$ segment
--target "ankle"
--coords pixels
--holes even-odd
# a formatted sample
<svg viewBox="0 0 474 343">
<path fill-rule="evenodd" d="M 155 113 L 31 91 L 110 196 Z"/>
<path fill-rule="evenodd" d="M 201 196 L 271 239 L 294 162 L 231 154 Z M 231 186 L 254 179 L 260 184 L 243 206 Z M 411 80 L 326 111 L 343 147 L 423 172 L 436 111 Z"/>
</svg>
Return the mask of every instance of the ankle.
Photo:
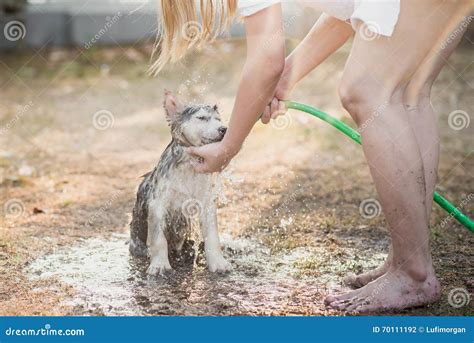
<svg viewBox="0 0 474 343">
<path fill-rule="evenodd" d="M 422 283 L 431 277 L 434 276 L 434 272 L 432 264 L 431 259 L 428 261 L 406 261 L 401 264 L 393 263 L 392 268 L 400 271 L 407 275 L 411 279 L 416 282 Z"/>
</svg>

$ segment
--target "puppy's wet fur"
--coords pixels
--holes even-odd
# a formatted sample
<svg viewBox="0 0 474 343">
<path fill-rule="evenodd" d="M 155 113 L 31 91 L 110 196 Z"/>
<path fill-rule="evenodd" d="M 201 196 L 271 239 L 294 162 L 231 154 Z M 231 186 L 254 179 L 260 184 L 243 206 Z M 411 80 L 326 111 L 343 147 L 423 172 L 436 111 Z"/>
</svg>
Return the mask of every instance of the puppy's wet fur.
<svg viewBox="0 0 474 343">
<path fill-rule="evenodd" d="M 221 251 L 218 234 L 215 200 L 216 195 L 213 175 L 195 173 L 191 163 L 191 158 L 184 149 L 191 146 L 200 146 L 222 140 L 227 128 L 222 124 L 217 106 L 205 105 L 197 105 L 183 106 L 171 92 L 166 91 L 164 105 L 166 116 L 170 126 L 172 139 L 153 171 L 145 175 L 138 189 L 130 226 L 131 230 L 130 251 L 133 256 L 150 256 L 150 263 L 147 274 L 162 274 L 171 268 L 168 256 L 182 254 L 185 243 L 195 225 L 199 226 L 202 232 L 207 263 L 211 272 L 225 272 L 230 270 L 231 266 L 224 258 Z"/>
</svg>

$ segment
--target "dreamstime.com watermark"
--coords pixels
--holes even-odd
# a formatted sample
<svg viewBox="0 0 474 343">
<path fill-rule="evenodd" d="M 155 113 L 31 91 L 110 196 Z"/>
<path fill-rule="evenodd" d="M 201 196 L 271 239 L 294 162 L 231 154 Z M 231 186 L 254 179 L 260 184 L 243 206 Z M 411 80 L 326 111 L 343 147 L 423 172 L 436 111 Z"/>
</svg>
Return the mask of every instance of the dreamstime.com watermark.
<svg viewBox="0 0 474 343">
<path fill-rule="evenodd" d="M 18 123 L 27 112 L 29 112 L 34 105 L 34 101 L 29 101 L 21 110 L 16 113 L 14 117 L 9 120 L 4 126 L 0 127 L 0 136 L 4 135 L 10 130 L 18 124 Z"/>
<path fill-rule="evenodd" d="M 359 211 L 362 217 L 366 219 L 372 219 L 376 217 L 381 213 L 382 209 L 381 205 L 376 199 L 372 198 L 369 198 L 362 201 L 359 206 Z"/>
<path fill-rule="evenodd" d="M 279 39 L 283 35 L 286 30 L 292 26 L 301 15 L 299 14 L 295 14 L 283 22 L 282 28 L 271 35 L 271 37 L 263 44 L 263 48 L 265 49 L 269 49 L 274 42 L 274 41 Z"/>
<path fill-rule="evenodd" d="M 117 200 L 122 193 L 122 191 L 121 190 L 117 190 L 99 209 L 99 210 L 94 213 L 87 222 L 87 226 L 92 226 L 97 220 L 98 219 L 104 217 L 104 216 Z"/>
<path fill-rule="evenodd" d="M 455 110 L 448 115 L 448 123 L 450 128 L 456 131 L 458 131 L 466 128 L 469 127 L 470 123 L 470 118 L 469 114 L 465 111 L 461 110 Z"/>
<path fill-rule="evenodd" d="M 380 26 L 376 22 L 372 21 L 368 21 L 364 23 L 365 24 L 360 26 L 359 33 L 362 39 L 367 41 L 371 41 L 374 40 L 379 37 L 381 30 Z"/>
<path fill-rule="evenodd" d="M 385 101 L 385 102 L 381 104 L 374 110 L 372 112 L 369 118 L 368 118 L 358 127 L 357 132 L 362 133 L 365 129 L 369 127 L 374 120 L 384 113 L 388 106 L 388 101 Z"/>
<path fill-rule="evenodd" d="M 464 288 L 453 288 L 455 289 L 451 289 L 448 295 L 448 302 L 452 307 L 456 308 L 460 308 L 466 306 L 470 303 L 471 297 L 470 293 Z"/>
<path fill-rule="evenodd" d="M 465 17 L 463 19 L 458 26 L 448 37 L 441 45 L 441 49 L 445 49 L 449 46 L 451 42 L 455 41 L 458 36 L 464 34 L 465 30 L 474 19 L 474 15 L 469 15 L 471 16 Z"/>
<path fill-rule="evenodd" d="M 8 41 L 15 42 L 24 39 L 26 36 L 27 31 L 26 30 L 26 26 L 20 21 L 16 20 L 12 20 L 7 23 L 4 27 L 4 36 Z"/>
<path fill-rule="evenodd" d="M 192 44 L 195 43 L 202 38 L 203 30 L 202 24 L 197 21 L 187 21 L 182 27 L 181 33 L 183 38 Z"/>
<path fill-rule="evenodd" d="M 181 209 L 183 214 L 187 219 L 192 220 L 198 220 L 201 215 L 202 215 L 203 211 L 203 207 L 202 203 L 198 200 L 193 198 L 190 198 L 183 202 Z"/>
<path fill-rule="evenodd" d="M 20 218 L 24 215 L 26 211 L 26 207 L 24 203 L 19 199 L 11 199 L 4 203 L 3 210 L 5 218 L 14 219 Z"/>
<path fill-rule="evenodd" d="M 461 210 L 474 199 L 474 193 L 469 193 L 461 202 L 456 208 L 459 212 Z M 440 226 L 442 228 L 443 228 L 450 222 L 453 217 L 454 219 L 454 215 L 450 213 L 441 221 Z"/>
<path fill-rule="evenodd" d="M 93 115 L 92 120 L 93 127 L 97 129 L 97 130 L 104 131 L 108 129 L 113 127 L 115 120 L 113 113 L 107 110 L 103 109 L 98 111 Z"/>
<path fill-rule="evenodd" d="M 115 24 L 122 18 L 123 14 L 119 12 L 112 17 L 108 17 L 107 16 L 105 25 L 87 42 L 84 44 L 84 48 L 87 50 L 91 48 L 96 43 L 109 31 L 114 24 Z"/>
<path fill-rule="evenodd" d="M 5 330 L 5 335 L 8 336 L 85 336 L 85 329 L 53 329 L 50 324 L 45 324 L 44 328 L 32 329 L 30 328 L 26 329 L 20 328 L 22 329 L 14 328 L 10 327 Z"/>
<path fill-rule="evenodd" d="M 274 129 L 281 130 L 285 129 L 291 126 L 292 122 L 292 118 L 290 114 L 287 112 L 286 113 L 282 113 L 278 114 L 276 118 L 271 120 L 270 124 Z"/>
<path fill-rule="evenodd" d="M 370 294 L 361 305 L 361 306 L 369 304 L 377 300 L 378 295 L 382 293 L 384 290 L 390 283 L 387 279 L 383 279 L 382 281 L 375 285 L 375 286 Z"/>
</svg>

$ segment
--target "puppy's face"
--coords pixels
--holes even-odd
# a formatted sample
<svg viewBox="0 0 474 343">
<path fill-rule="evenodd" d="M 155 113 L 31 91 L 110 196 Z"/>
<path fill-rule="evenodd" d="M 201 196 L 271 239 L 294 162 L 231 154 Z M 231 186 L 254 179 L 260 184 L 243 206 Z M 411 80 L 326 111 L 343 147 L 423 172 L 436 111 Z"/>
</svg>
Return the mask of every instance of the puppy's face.
<svg viewBox="0 0 474 343">
<path fill-rule="evenodd" d="M 225 135 L 226 127 L 222 124 L 219 112 L 217 106 L 205 105 L 196 105 L 184 106 L 180 104 L 174 95 L 170 92 L 166 91 L 164 105 L 166 115 L 171 127 L 172 137 L 182 144 L 188 146 L 199 146 L 215 142 L 221 141 Z"/>
</svg>

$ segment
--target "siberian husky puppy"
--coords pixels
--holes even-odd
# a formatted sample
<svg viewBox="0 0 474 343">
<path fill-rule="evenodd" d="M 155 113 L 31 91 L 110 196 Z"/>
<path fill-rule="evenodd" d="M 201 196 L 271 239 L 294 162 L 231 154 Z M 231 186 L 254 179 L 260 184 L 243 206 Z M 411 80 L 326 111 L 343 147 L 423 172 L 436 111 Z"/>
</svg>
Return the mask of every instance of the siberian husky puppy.
<svg viewBox="0 0 474 343">
<path fill-rule="evenodd" d="M 170 126 L 172 139 L 152 172 L 146 174 L 138 189 L 132 220 L 130 226 L 131 230 L 130 251 L 133 255 L 150 257 L 150 264 L 147 270 L 148 274 L 162 274 L 171 268 L 168 254 L 173 251 L 179 253 L 194 224 L 198 225 L 201 229 L 208 268 L 212 272 L 225 272 L 231 270 L 231 264 L 224 259 L 220 246 L 217 225 L 214 179 L 212 175 L 195 173 L 189 156 L 184 149 L 191 146 L 200 146 L 222 140 L 226 132 L 226 128 L 221 121 L 217 106 L 205 105 L 182 105 L 171 92 L 166 90 L 164 104 L 165 114 Z"/>
</svg>

